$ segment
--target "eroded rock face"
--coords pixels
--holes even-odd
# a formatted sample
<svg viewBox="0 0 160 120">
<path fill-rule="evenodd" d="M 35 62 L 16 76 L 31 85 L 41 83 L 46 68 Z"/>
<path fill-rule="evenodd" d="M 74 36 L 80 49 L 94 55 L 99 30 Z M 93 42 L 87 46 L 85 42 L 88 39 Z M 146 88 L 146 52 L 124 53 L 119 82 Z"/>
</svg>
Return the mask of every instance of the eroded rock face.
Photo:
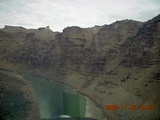
<svg viewBox="0 0 160 120">
<path fill-rule="evenodd" d="M 61 65 L 66 66 L 66 67 L 71 65 L 72 64 L 80 64 L 83 58 L 83 52 L 85 45 L 86 40 L 83 32 L 83 29 L 78 27 L 69 27 L 64 29 L 62 35 L 61 33 L 59 39 L 56 41 L 60 41 L 61 53 Z"/>
<path fill-rule="evenodd" d="M 160 17 L 156 16 L 157 20 L 155 20 L 155 18 L 144 24 L 139 30 L 137 34 L 133 37 L 127 40 L 121 47 L 121 52 L 123 53 L 124 51 L 124 57 L 122 61 L 121 60 L 121 64 L 125 66 L 126 67 L 136 66 L 137 67 L 150 67 L 151 65 L 155 65 L 159 64 L 160 52 L 160 38 L 158 34 L 160 33 L 160 20 L 157 18 L 160 18 Z"/>
<path fill-rule="evenodd" d="M 38 104 L 35 95 L 34 90 L 27 81 L 22 78 L 20 77 L 22 76 L 17 76 L 12 74 L 0 73 L 0 116 L 1 120 L 38 120 L 40 119 L 39 110 Z"/>
<path fill-rule="evenodd" d="M 94 46 L 96 51 L 98 51 L 102 52 L 107 50 L 107 47 L 115 47 L 121 44 L 125 41 L 130 37 L 134 36 L 136 32 L 137 32 L 139 28 L 142 24 L 141 22 L 129 20 L 124 20 L 122 21 L 118 21 L 110 25 L 106 25 L 96 34 L 95 35 L 93 39 L 93 46 Z"/>
<path fill-rule="evenodd" d="M 55 41 L 54 41 L 56 33 L 52 32 L 50 29 L 46 28 L 41 28 L 37 30 L 35 29 L 27 29 L 20 27 L 15 27 L 5 26 L 5 28 L 1 29 L 0 32 L 0 43 L 1 41 L 0 49 L 0 53 L 3 54 L 0 59 L 6 61 L 4 60 L 9 61 L 13 63 L 19 63 L 19 62 L 30 65 L 36 65 L 43 64 L 45 65 L 50 64 L 55 62 L 53 61 L 55 60 L 51 59 L 54 54 L 55 45 Z"/>
<path fill-rule="evenodd" d="M 92 28 L 81 28 L 76 26 L 70 27 L 65 28 L 62 33 L 55 33 L 51 31 L 51 30 L 47 28 L 31 29 L 28 30 L 22 27 L 17 27 L 7 26 L 0 30 L 0 37 L 1 45 L 0 52 L 2 53 L 1 60 L 8 61 L 14 63 L 21 62 L 32 66 L 37 65 L 45 65 L 60 66 L 73 68 L 78 70 L 82 66 L 88 65 L 95 67 L 102 69 L 103 66 L 101 62 L 106 63 L 109 59 L 113 59 L 119 51 L 116 47 L 117 47 L 127 40 L 127 38 L 132 37 L 136 33 L 138 29 L 142 24 L 142 23 L 134 21 L 128 20 L 118 21 L 110 25 L 100 26 L 96 26 Z M 100 65 L 98 62 L 100 61 Z"/>
</svg>

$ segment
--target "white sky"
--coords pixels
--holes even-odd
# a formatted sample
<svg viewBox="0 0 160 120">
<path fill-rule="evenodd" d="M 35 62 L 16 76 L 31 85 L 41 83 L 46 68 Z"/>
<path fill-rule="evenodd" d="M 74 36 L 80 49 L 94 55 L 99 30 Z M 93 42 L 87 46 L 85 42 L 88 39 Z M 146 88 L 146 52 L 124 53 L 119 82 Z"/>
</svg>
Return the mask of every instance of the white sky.
<svg viewBox="0 0 160 120">
<path fill-rule="evenodd" d="M 0 28 L 3 28 L 5 24 L 6 25 L 21 26 L 28 28 L 36 28 L 50 26 L 50 28 L 54 31 L 62 31 L 65 27 L 70 26 L 91 27 L 95 25 L 100 25 L 109 24 L 116 21 L 117 20 L 127 19 L 131 19 L 139 21 L 146 21 L 153 18 L 154 17 L 159 14 L 160 14 L 160 0 L 0 0 Z"/>
</svg>

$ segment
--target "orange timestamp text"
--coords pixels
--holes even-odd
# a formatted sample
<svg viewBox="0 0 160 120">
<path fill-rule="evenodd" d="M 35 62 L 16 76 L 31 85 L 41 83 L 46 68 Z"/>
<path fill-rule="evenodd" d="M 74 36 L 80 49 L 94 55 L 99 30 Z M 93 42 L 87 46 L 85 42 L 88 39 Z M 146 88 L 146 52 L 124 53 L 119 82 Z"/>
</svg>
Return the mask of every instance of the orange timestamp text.
<svg viewBox="0 0 160 120">
<path fill-rule="evenodd" d="M 127 105 L 115 105 L 117 104 L 109 105 L 107 104 L 105 107 L 106 110 L 139 110 L 137 109 L 142 110 L 154 110 L 155 108 L 156 107 L 152 104 L 148 105 L 133 105 L 135 104 Z"/>
</svg>

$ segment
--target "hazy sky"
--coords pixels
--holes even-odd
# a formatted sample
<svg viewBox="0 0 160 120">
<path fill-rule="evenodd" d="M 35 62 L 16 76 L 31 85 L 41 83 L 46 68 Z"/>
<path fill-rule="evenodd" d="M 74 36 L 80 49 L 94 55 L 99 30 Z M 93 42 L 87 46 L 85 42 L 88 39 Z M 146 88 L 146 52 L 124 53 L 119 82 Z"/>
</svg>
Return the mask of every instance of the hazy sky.
<svg viewBox="0 0 160 120">
<path fill-rule="evenodd" d="M 146 21 L 154 17 L 159 14 L 160 14 L 160 0 L 0 0 L 0 28 L 3 28 L 5 24 L 6 25 L 21 26 L 28 28 L 35 28 L 49 26 L 54 31 L 62 31 L 62 29 L 68 26 L 93 27 L 92 26 L 96 25 L 100 25 L 109 24 L 116 21 L 117 20 L 128 19 L 132 19 L 140 21 Z"/>
</svg>

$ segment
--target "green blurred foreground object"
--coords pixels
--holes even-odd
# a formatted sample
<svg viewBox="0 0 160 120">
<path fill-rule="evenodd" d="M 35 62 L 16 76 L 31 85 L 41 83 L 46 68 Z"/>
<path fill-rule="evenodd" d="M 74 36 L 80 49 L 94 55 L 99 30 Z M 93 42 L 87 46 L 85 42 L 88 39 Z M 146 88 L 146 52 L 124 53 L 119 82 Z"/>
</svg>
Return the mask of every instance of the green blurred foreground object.
<svg viewBox="0 0 160 120">
<path fill-rule="evenodd" d="M 66 92 L 63 92 L 63 99 L 64 111 L 64 115 L 68 115 L 72 117 L 84 117 L 85 115 L 85 106 L 87 106 L 83 104 L 86 104 L 85 98 L 81 96 L 78 94 Z"/>
</svg>

